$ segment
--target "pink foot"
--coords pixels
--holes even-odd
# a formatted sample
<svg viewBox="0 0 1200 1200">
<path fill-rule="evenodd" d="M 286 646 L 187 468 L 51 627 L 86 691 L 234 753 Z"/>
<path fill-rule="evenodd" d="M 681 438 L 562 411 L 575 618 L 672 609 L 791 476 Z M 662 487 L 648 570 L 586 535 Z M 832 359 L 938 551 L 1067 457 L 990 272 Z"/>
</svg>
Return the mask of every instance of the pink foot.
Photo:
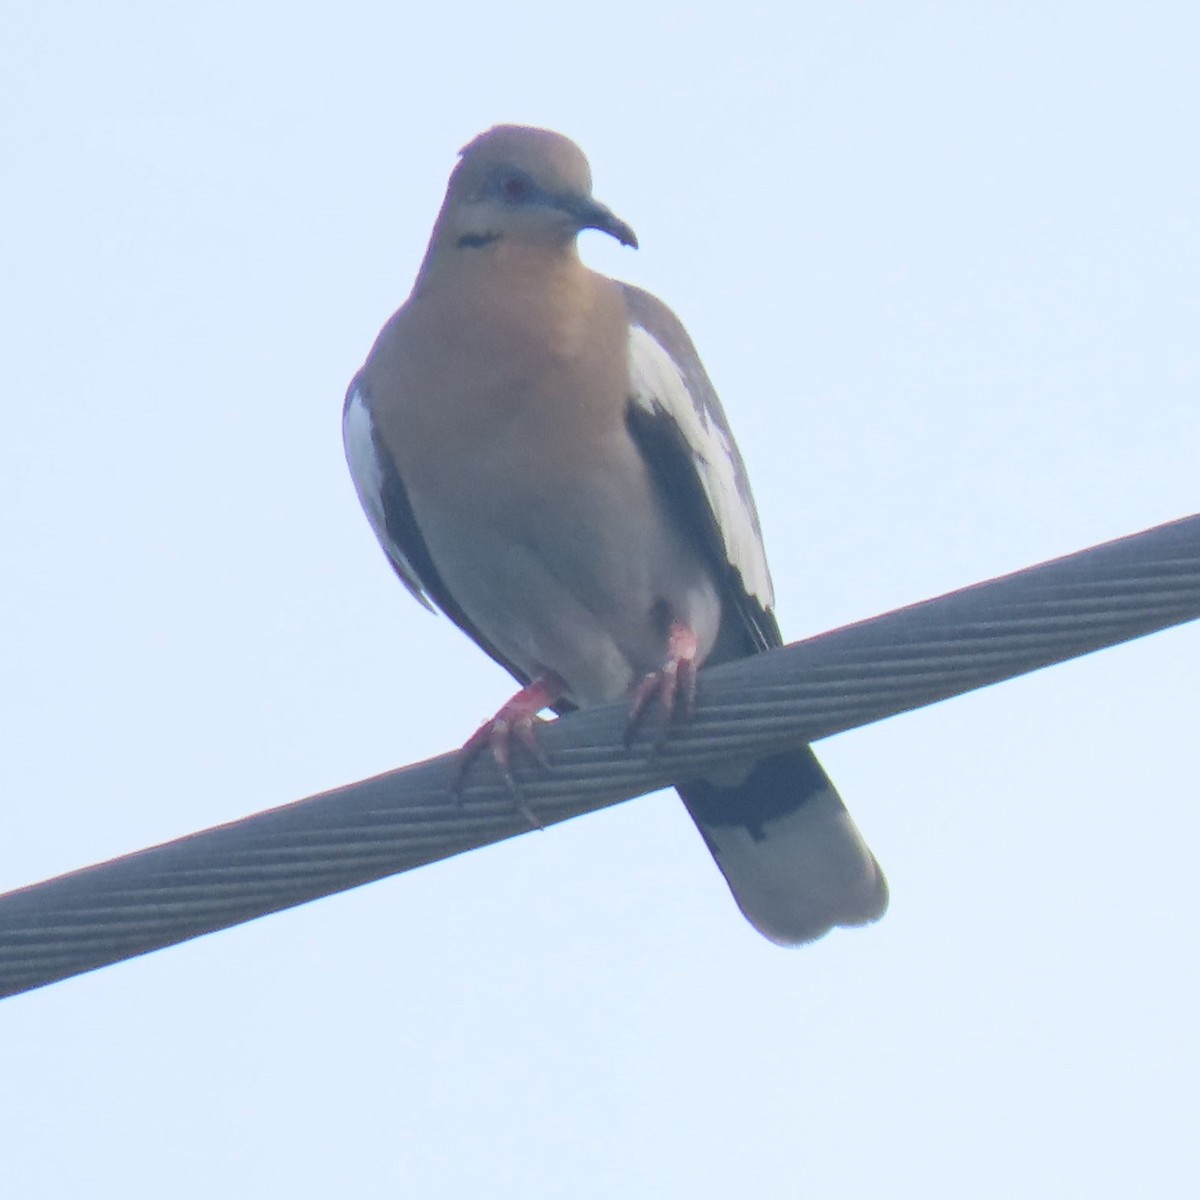
<svg viewBox="0 0 1200 1200">
<path fill-rule="evenodd" d="M 631 743 L 652 700 L 656 697 L 663 720 L 663 725 L 655 743 L 656 747 L 664 741 L 674 720 L 690 718 L 694 709 L 697 689 L 697 659 L 698 647 L 696 635 L 689 627 L 674 620 L 669 629 L 665 661 L 659 669 L 644 676 L 634 689 L 625 734 L 626 746 Z"/>
<path fill-rule="evenodd" d="M 494 717 L 484 723 L 466 742 L 459 753 L 459 765 L 453 788 L 455 795 L 461 795 L 467 773 L 473 761 L 485 748 L 489 748 L 501 776 L 514 796 L 518 795 L 518 788 L 512 771 L 511 748 L 514 739 L 544 768 L 548 763 L 537 739 L 535 723 L 538 719 L 538 713 L 562 697 L 566 687 L 557 678 L 547 675 L 537 677 L 503 705 Z"/>
</svg>

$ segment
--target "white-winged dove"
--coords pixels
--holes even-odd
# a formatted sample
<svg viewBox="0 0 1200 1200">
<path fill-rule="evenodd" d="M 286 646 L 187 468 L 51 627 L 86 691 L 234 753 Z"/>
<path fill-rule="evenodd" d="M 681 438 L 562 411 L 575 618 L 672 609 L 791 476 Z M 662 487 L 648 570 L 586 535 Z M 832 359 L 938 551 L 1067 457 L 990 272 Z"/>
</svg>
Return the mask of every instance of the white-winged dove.
<svg viewBox="0 0 1200 1200">
<path fill-rule="evenodd" d="M 507 775 L 510 737 L 533 747 L 533 719 L 544 707 L 564 711 L 629 697 L 634 722 L 649 702 L 671 717 L 689 708 L 697 666 L 734 659 L 781 644 L 759 524 L 744 467 L 720 404 L 686 332 L 674 314 L 651 294 L 592 272 L 578 258 L 577 234 L 594 228 L 636 247 L 633 230 L 592 197 L 589 164 L 571 140 L 547 130 L 499 125 L 462 150 L 411 296 L 381 332 L 345 399 L 344 438 L 351 473 L 370 523 L 401 580 L 423 605 L 439 608 L 522 683 L 522 690 L 468 742 L 464 754 L 488 744 Z M 857 925 L 879 918 L 888 903 L 885 879 L 811 750 L 802 747 L 753 763 L 731 763 L 721 777 L 682 783 L 680 793 L 746 917 L 766 936 L 782 945 L 810 941 L 837 925 Z"/>
</svg>

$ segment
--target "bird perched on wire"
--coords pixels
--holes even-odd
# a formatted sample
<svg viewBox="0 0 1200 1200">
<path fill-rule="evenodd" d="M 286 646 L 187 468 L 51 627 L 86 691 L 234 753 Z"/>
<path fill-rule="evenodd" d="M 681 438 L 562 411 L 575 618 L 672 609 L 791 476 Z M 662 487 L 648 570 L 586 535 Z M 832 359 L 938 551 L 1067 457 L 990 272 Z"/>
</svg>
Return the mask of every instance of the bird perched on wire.
<svg viewBox="0 0 1200 1200">
<path fill-rule="evenodd" d="M 759 524 L 743 463 L 718 400 L 684 327 L 668 308 L 647 292 L 594 273 L 579 260 L 577 234 L 592 228 L 636 248 L 633 229 L 592 196 L 588 163 L 575 143 L 549 130 L 498 125 L 462 150 L 410 298 L 384 327 L 346 396 L 343 430 L 349 468 L 370 523 L 401 580 L 423 605 L 438 608 L 520 681 L 522 688 L 464 747 L 465 762 L 484 747 L 510 781 L 513 740 L 536 752 L 535 719 L 546 707 L 561 712 L 629 697 L 632 724 L 657 709 L 666 721 L 687 716 L 699 666 L 742 657 L 781 644 Z M 679 785 L 679 792 L 747 918 L 766 936 L 782 945 L 810 941 L 837 925 L 858 925 L 880 917 L 888 902 L 885 879 L 811 750 L 804 746 Z"/>
</svg>

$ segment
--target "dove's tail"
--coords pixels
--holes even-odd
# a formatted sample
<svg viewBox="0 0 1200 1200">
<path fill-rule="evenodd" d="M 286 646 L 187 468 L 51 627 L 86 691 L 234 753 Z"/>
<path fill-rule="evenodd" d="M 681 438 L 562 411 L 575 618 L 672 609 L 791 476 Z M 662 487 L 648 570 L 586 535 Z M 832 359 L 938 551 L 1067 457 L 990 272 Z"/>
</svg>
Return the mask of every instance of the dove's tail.
<svg viewBox="0 0 1200 1200">
<path fill-rule="evenodd" d="M 815 940 L 837 925 L 861 925 L 881 917 L 888 904 L 888 888 L 883 873 L 855 827 L 836 790 L 810 748 L 804 747 L 759 760 L 737 783 L 695 781 L 679 786 L 679 791 L 745 916 L 764 936 L 781 945 L 793 945 Z"/>
</svg>

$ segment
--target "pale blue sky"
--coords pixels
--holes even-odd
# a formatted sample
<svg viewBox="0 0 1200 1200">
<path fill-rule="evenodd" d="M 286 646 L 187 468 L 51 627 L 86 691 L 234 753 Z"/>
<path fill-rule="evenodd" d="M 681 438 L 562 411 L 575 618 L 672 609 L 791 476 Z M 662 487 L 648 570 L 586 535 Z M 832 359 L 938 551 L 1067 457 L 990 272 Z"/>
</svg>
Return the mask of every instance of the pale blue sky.
<svg viewBox="0 0 1200 1200">
<path fill-rule="evenodd" d="M 661 295 L 688 322 L 738 433 L 762 512 L 785 632 L 800 637 L 1200 509 L 1200 158 L 1200 15 L 1192 3 L 738 4 L 483 5 L 16 2 L 0 16 L 0 134 L 5 183 L 0 228 L 0 544 L 6 579 L 0 637 L 0 888 L 14 887 L 452 748 L 508 694 L 510 681 L 449 624 L 420 611 L 392 577 L 360 513 L 340 455 L 341 394 L 385 318 L 405 298 L 458 146 L 498 120 L 540 123 L 576 137 L 592 159 L 597 194 L 638 230 L 639 253 L 587 234 L 586 258 Z M 0 1159 L 6 1197 L 41 1198 L 578 1197 L 1184 1197 L 1196 1192 L 1195 876 L 1198 627 L 1184 628 L 831 740 L 818 749 L 892 881 L 893 909 L 879 926 L 785 953 L 744 924 L 679 804 L 666 793 L 0 1004 Z"/>
</svg>

